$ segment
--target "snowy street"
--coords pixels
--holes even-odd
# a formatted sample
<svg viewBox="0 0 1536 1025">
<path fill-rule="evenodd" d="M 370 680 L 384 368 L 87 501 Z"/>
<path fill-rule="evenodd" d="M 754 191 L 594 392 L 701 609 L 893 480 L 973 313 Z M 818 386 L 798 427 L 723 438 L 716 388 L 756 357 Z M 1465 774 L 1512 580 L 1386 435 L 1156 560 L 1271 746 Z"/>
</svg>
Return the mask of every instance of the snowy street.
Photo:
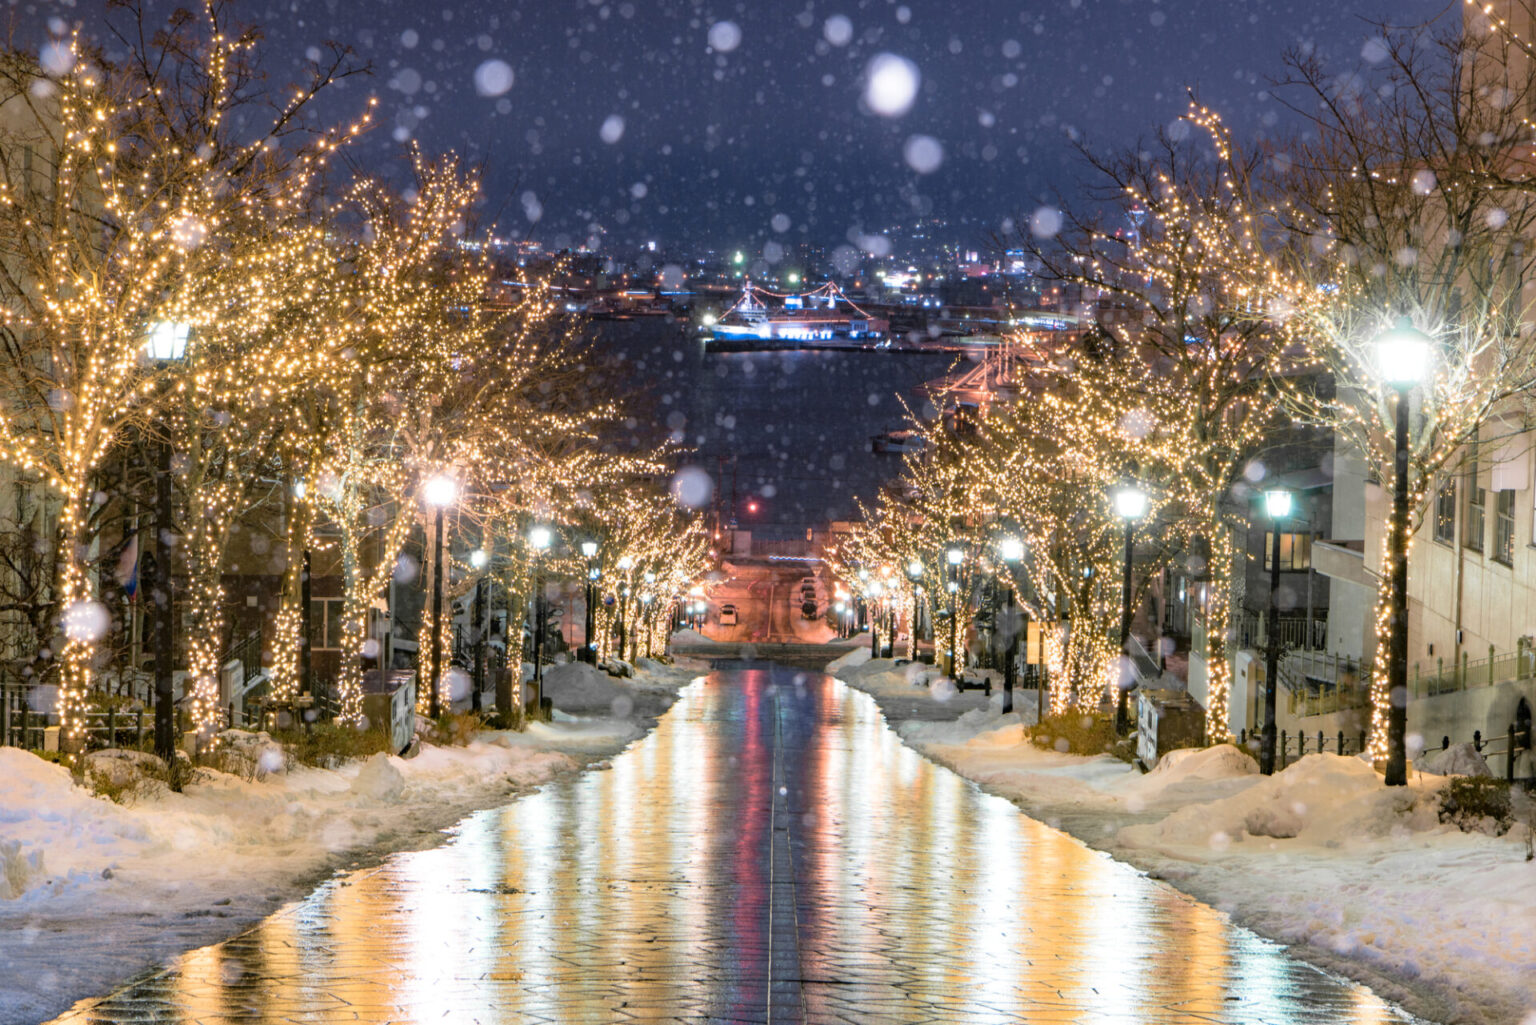
<svg viewBox="0 0 1536 1025">
<path fill-rule="evenodd" d="M 1089 849 L 918 755 L 885 726 L 872 699 L 827 676 L 740 662 L 687 687 L 654 732 L 599 771 L 557 778 L 535 793 L 468 818 L 444 847 L 394 855 L 378 866 L 342 875 L 228 942 L 194 951 L 102 1000 L 84 1000 L 58 1022 L 351 1020 L 558 1021 L 671 1020 L 710 1021 L 1183 1022 L 1412 1021 L 1367 990 L 1325 974 L 1232 924 L 1224 914 Z"/>
</svg>

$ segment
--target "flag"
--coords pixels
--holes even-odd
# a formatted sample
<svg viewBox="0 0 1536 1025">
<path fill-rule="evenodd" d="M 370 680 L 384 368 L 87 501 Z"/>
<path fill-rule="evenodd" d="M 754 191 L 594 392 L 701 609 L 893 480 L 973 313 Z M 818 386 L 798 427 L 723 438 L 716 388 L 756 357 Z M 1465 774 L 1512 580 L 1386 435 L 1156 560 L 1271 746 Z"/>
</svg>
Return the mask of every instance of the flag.
<svg viewBox="0 0 1536 1025">
<path fill-rule="evenodd" d="M 118 558 L 115 577 L 130 601 L 135 601 L 139 582 L 139 536 L 136 530 L 128 539 Z"/>
</svg>

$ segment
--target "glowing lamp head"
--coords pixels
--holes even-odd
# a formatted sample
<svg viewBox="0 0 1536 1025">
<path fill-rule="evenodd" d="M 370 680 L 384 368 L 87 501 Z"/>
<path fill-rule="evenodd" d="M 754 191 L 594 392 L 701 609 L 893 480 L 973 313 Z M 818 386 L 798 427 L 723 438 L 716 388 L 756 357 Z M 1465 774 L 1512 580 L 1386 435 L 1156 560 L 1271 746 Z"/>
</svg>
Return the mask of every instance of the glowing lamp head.
<svg viewBox="0 0 1536 1025">
<path fill-rule="evenodd" d="M 485 568 L 489 561 L 489 555 L 484 549 L 476 549 L 471 553 L 469 561 L 472 567 L 477 570 Z"/>
<path fill-rule="evenodd" d="M 1375 342 L 1378 371 L 1386 382 L 1400 388 L 1407 388 L 1425 379 L 1428 372 L 1431 350 L 1431 339 L 1415 327 L 1408 316 L 1400 316 L 1393 327 L 1378 337 Z"/>
<path fill-rule="evenodd" d="M 305 481 L 301 479 L 294 482 L 292 489 L 293 495 L 297 498 L 301 500 L 305 498 L 307 493 L 307 486 Z"/>
<path fill-rule="evenodd" d="M 1126 486 L 1117 490 L 1114 495 L 1114 502 L 1116 511 L 1119 516 L 1128 520 L 1135 520 L 1140 518 L 1145 514 L 1148 501 L 1146 493 L 1139 488 L 1132 486 Z"/>
<path fill-rule="evenodd" d="M 529 544 L 535 551 L 542 551 L 548 549 L 552 541 L 552 531 L 546 526 L 539 525 L 531 528 L 528 535 Z"/>
<path fill-rule="evenodd" d="M 581 542 L 580 547 L 581 553 L 585 558 L 590 559 L 596 556 L 598 549 L 598 544 L 594 541 L 588 540 Z"/>
<path fill-rule="evenodd" d="M 626 555 L 618 559 L 617 568 L 621 570 L 627 571 L 633 567 L 634 563 L 633 559 L 630 555 Z"/>
<path fill-rule="evenodd" d="M 907 574 L 909 578 L 915 581 L 921 579 L 924 573 L 924 567 L 921 561 L 914 559 L 907 564 Z"/>
<path fill-rule="evenodd" d="M 957 546 L 952 546 L 946 550 L 946 555 L 947 563 L 951 566 L 959 566 L 963 562 L 964 554 L 963 549 Z"/>
<path fill-rule="evenodd" d="M 1293 503 L 1293 497 L 1291 491 L 1284 489 L 1271 489 L 1264 492 L 1266 510 L 1271 519 L 1277 520 L 1286 518 L 1291 514 Z"/>
<path fill-rule="evenodd" d="M 183 323 L 160 321 L 151 323 L 144 348 L 146 352 L 152 359 L 165 361 L 178 360 L 184 358 L 191 326 Z"/>
<path fill-rule="evenodd" d="M 1024 552 L 1023 542 L 1016 538 L 1005 538 L 1000 542 L 999 547 L 1001 558 L 1008 563 L 1015 563 L 1022 559 Z"/>
<path fill-rule="evenodd" d="M 453 504 L 457 498 L 458 486 L 454 479 L 445 475 L 437 475 L 427 480 L 423 487 L 423 494 L 428 504 L 440 509 Z"/>
</svg>

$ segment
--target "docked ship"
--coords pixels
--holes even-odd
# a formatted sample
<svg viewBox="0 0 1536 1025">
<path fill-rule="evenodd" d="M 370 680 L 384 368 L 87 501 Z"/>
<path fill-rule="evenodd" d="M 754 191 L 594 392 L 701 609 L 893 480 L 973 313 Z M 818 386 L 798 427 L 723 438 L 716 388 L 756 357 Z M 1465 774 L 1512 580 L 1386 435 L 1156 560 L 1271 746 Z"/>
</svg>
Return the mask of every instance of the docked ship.
<svg viewBox="0 0 1536 1025">
<path fill-rule="evenodd" d="M 717 351 L 752 351 L 770 349 L 843 348 L 873 348 L 889 346 L 889 322 L 870 315 L 849 299 L 835 282 L 830 280 L 810 292 L 778 293 L 759 287 L 747 279 L 736 302 L 712 323 L 706 323 L 703 329 L 710 334 L 709 349 Z"/>
</svg>

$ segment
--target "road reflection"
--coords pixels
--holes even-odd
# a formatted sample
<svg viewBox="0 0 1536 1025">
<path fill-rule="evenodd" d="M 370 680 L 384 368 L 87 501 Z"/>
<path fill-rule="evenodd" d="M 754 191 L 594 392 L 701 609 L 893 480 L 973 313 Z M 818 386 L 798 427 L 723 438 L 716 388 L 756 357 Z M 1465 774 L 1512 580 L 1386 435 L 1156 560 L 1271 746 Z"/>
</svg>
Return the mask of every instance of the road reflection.
<svg viewBox="0 0 1536 1025">
<path fill-rule="evenodd" d="M 233 940 L 197 951 L 101 1000 L 83 1001 L 57 1022 L 611 1022 L 632 1020 L 943 1022 L 1411 1022 L 1362 987 L 1329 978 L 1229 923 L 1223 915 L 1078 844 L 915 754 L 885 728 L 871 699 L 827 677 L 762 666 L 715 673 L 691 685 L 649 738 L 597 770 L 466 820 L 445 847 L 393 856 L 383 866 L 338 878 Z"/>
</svg>

